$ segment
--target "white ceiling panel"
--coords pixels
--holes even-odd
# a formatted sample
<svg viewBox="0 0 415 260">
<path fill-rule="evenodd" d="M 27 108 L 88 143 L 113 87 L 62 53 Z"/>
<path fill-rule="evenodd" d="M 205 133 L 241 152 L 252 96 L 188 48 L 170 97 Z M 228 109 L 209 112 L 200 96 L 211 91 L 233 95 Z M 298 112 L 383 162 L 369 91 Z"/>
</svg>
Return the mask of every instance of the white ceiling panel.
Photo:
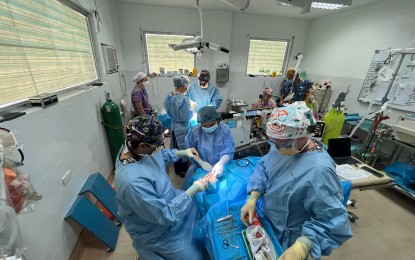
<svg viewBox="0 0 415 260">
<path fill-rule="evenodd" d="M 301 14 L 301 8 L 296 7 L 282 6 L 278 4 L 276 0 L 251 0 L 248 8 L 244 11 L 240 11 L 232 7 L 226 3 L 220 0 L 200 0 L 200 5 L 203 10 L 220 10 L 241 13 L 267 15 L 290 18 L 303 19 L 313 19 L 325 16 L 368 5 L 384 1 L 386 0 L 353 0 L 352 6 L 336 10 L 329 10 L 311 9 L 310 13 L 305 14 Z M 117 2 L 121 2 L 145 5 L 172 7 L 181 8 L 195 8 L 195 0 L 116 0 Z"/>
</svg>

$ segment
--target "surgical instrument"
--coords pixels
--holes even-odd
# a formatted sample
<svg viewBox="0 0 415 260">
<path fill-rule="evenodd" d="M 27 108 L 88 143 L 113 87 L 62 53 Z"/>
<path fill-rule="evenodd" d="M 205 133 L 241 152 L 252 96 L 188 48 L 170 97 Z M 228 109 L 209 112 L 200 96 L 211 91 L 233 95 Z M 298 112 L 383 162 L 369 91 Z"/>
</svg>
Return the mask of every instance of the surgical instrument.
<svg viewBox="0 0 415 260">
<path fill-rule="evenodd" d="M 231 219 L 232 217 L 232 215 L 227 215 L 229 216 L 226 216 L 222 218 L 217 219 L 217 222 L 220 222 Z"/>
<path fill-rule="evenodd" d="M 226 249 L 229 247 L 234 247 L 232 248 L 240 249 L 238 248 L 240 247 L 229 244 L 229 241 L 226 239 L 224 239 L 222 245 L 223 248 Z"/>
</svg>

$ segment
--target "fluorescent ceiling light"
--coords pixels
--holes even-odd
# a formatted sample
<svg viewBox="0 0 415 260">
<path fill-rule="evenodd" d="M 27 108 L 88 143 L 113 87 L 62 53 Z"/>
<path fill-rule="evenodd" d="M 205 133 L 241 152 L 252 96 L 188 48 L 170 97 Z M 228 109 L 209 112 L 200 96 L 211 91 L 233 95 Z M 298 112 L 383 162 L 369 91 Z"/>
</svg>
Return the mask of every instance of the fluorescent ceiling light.
<svg viewBox="0 0 415 260">
<path fill-rule="evenodd" d="M 352 0 L 279 0 L 276 2 L 280 5 L 284 5 L 285 6 L 287 5 L 294 6 L 302 8 L 301 14 L 302 13 L 309 13 L 311 8 L 326 9 L 330 10 L 343 8 L 344 7 L 351 6 L 352 2 Z"/>
<path fill-rule="evenodd" d="M 340 4 L 328 3 L 316 2 L 312 2 L 311 5 L 312 8 L 323 9 L 327 9 L 331 10 L 335 9 L 339 9 L 343 7 L 347 7 L 347 5 Z"/>
</svg>

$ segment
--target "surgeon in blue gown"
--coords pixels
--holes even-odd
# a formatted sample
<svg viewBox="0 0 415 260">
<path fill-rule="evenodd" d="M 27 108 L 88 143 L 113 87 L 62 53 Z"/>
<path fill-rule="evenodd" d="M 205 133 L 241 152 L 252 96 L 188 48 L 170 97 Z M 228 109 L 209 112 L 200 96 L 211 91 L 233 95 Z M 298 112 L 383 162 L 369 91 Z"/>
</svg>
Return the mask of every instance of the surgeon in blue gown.
<svg viewBox="0 0 415 260">
<path fill-rule="evenodd" d="M 306 106 L 305 102 L 295 102 L 287 106 L 274 109 L 267 125 L 267 134 L 270 140 L 271 146 L 270 152 L 258 163 L 248 183 L 247 190 L 250 195 L 248 200 L 241 210 L 241 219 L 246 225 L 248 220 L 251 224 L 257 201 L 262 196 L 262 209 L 266 217 L 270 222 L 285 252 L 279 259 L 306 259 L 310 254 L 313 259 L 320 259 L 322 255 L 330 255 L 333 249 L 337 248 L 353 236 L 349 223 L 347 211 L 343 204 L 342 188 L 336 174 L 335 165 L 323 144 L 307 136 L 307 127 L 314 122 L 311 110 Z"/>
<path fill-rule="evenodd" d="M 190 99 L 185 95 L 190 82 L 188 77 L 182 75 L 173 77 L 174 91 L 168 93 L 163 103 L 168 115 L 172 118 L 171 129 L 171 148 L 175 148 L 181 150 L 185 149 L 185 136 L 189 133 L 190 129 L 190 120 L 193 115 Z M 189 162 L 188 162 L 187 158 L 182 158 L 175 162 L 174 165 L 176 174 L 180 175 L 181 177 L 185 176 L 187 171 Z"/>
<path fill-rule="evenodd" d="M 215 109 L 219 108 L 223 100 L 221 96 L 220 92 L 216 84 L 210 82 L 210 73 L 206 70 L 202 70 L 198 76 L 198 81 L 191 84 L 187 93 L 188 97 L 193 101 L 197 103 L 197 107 L 195 111 L 198 112 L 202 107 L 207 106 L 211 106 Z"/>
<path fill-rule="evenodd" d="M 197 206 L 193 198 L 196 193 L 205 190 L 208 181 L 203 178 L 198 180 L 186 191 L 178 190 L 174 188 L 166 172 L 166 164 L 175 162 L 180 157 L 198 157 L 196 149 L 179 150 L 161 149 L 163 142 L 163 133 L 162 124 L 149 115 L 141 115 L 130 121 L 126 128 L 127 134 L 126 144 L 122 147 L 116 161 L 115 181 L 116 189 L 116 199 L 118 210 L 126 230 L 132 239 L 134 247 L 142 259 L 146 260 L 163 259 L 203 259 L 205 250 L 201 242 L 193 237 L 192 232 L 200 217 Z"/>
<path fill-rule="evenodd" d="M 223 173 L 224 167 L 228 161 L 232 160 L 235 152 L 235 146 L 230 128 L 226 123 L 220 121 L 220 114 L 212 107 L 206 106 L 200 109 L 197 115 L 197 121 L 202 124 L 197 126 L 186 136 L 186 147 L 194 147 L 198 152 L 201 160 L 202 160 L 206 163 L 201 165 L 191 158 L 192 163 L 187 173 L 182 189 L 186 189 L 189 185 L 190 180 L 193 175 L 195 170 L 200 167 L 208 172 L 212 172 L 216 177 L 220 177 Z"/>
</svg>

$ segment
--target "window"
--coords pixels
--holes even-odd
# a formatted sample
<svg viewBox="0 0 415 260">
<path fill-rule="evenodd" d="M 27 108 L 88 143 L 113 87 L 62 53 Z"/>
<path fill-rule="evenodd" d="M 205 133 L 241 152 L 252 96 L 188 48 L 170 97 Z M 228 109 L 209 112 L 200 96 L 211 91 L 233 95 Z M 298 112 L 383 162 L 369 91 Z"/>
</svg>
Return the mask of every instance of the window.
<svg viewBox="0 0 415 260">
<path fill-rule="evenodd" d="M 87 18 L 83 15 L 55 0 L 9 0 L 0 2 L 0 105 L 23 100 L 36 95 L 53 92 L 95 80 L 97 76 L 87 23 Z"/>
<path fill-rule="evenodd" d="M 185 38 L 193 38 L 193 36 L 187 35 L 178 35 L 163 33 L 149 33 L 145 33 L 147 55 L 149 72 L 159 72 L 160 67 L 164 67 L 165 71 L 179 71 L 179 69 L 182 69 L 191 71 L 194 66 L 195 68 L 195 56 L 182 50 L 178 51 L 174 51 L 167 45 L 169 44 L 182 42 Z"/>
<path fill-rule="evenodd" d="M 285 64 L 285 60 L 286 52 L 288 45 L 288 40 L 274 40 L 252 39 L 251 37 L 250 41 L 248 59 L 247 70 L 247 74 L 258 75 L 270 75 L 274 70 L 278 75 L 282 75 L 283 69 Z"/>
</svg>

